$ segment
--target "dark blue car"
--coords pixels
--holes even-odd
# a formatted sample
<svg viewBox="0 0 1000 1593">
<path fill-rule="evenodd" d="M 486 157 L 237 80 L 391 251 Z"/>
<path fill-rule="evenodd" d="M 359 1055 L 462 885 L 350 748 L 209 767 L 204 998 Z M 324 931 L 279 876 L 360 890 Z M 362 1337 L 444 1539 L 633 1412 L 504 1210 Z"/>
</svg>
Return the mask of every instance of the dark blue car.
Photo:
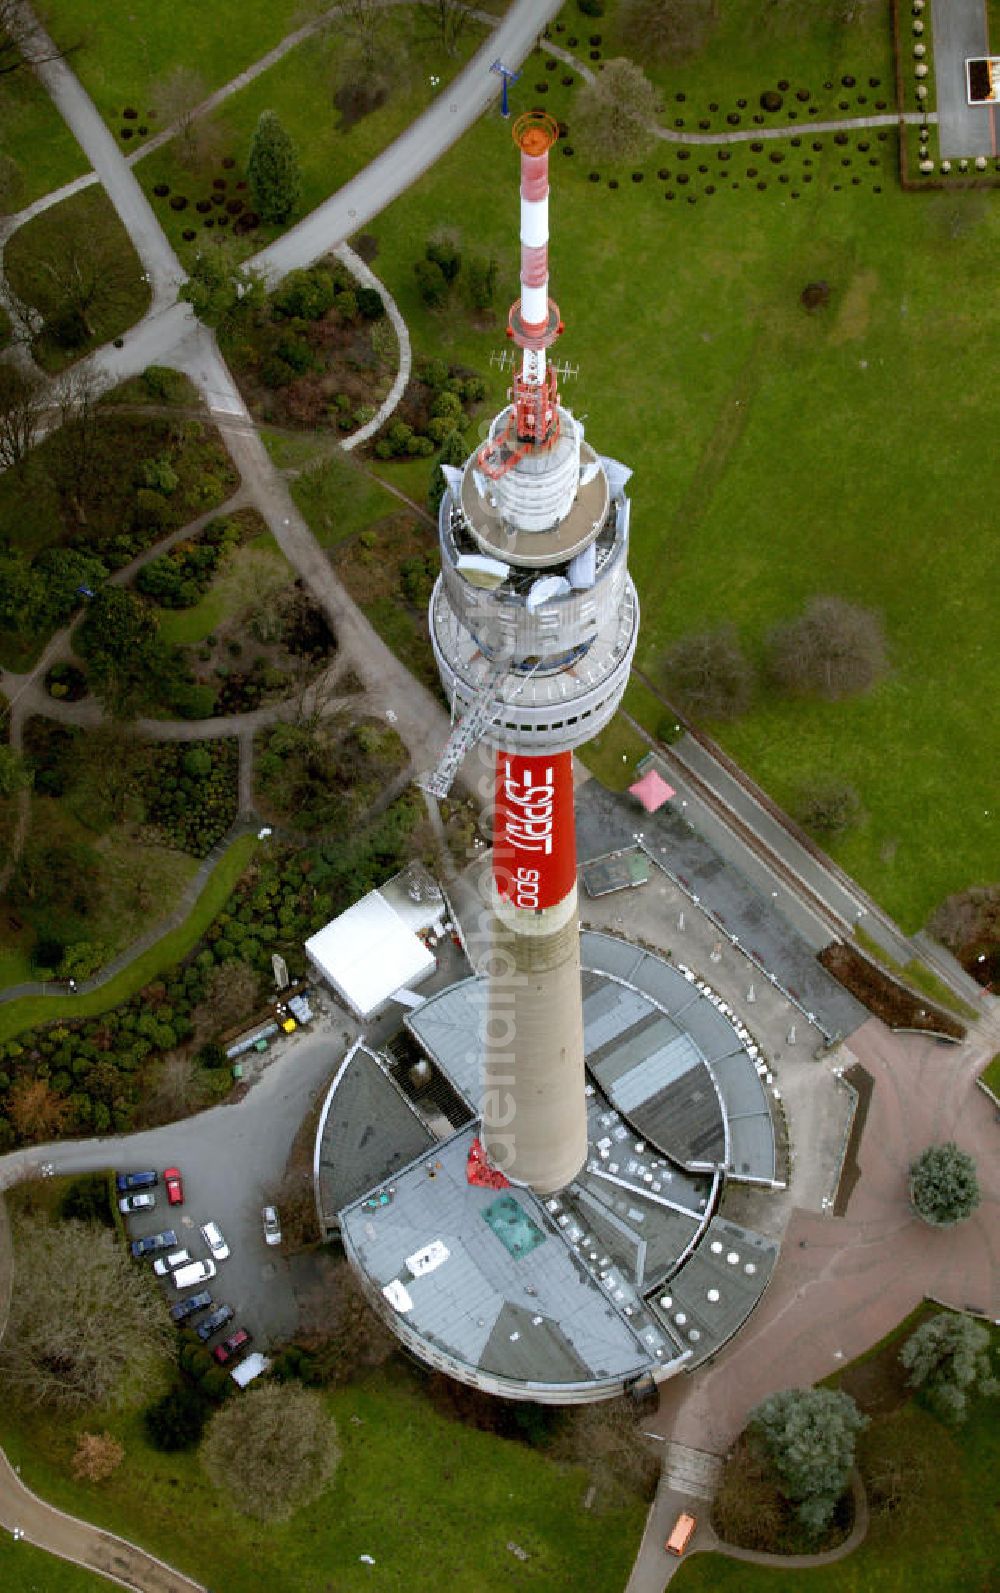
<svg viewBox="0 0 1000 1593">
<path fill-rule="evenodd" d="M 135 1190 L 148 1189 L 158 1184 L 158 1173 L 153 1170 L 143 1170 L 116 1174 L 116 1188 L 118 1193 L 122 1194 Z"/>
<path fill-rule="evenodd" d="M 170 1316 L 175 1323 L 181 1323 L 194 1314 L 211 1306 L 213 1302 L 209 1291 L 204 1290 L 178 1302 L 170 1307 Z"/>
<path fill-rule="evenodd" d="M 218 1307 L 196 1327 L 197 1336 L 204 1342 L 214 1335 L 224 1324 L 234 1317 L 234 1309 L 229 1304 L 223 1304 Z"/>
<path fill-rule="evenodd" d="M 130 1246 L 132 1257 L 137 1259 L 154 1254 L 161 1250 L 175 1248 L 178 1243 L 177 1236 L 174 1230 L 166 1230 L 157 1234 L 132 1241 Z"/>
</svg>

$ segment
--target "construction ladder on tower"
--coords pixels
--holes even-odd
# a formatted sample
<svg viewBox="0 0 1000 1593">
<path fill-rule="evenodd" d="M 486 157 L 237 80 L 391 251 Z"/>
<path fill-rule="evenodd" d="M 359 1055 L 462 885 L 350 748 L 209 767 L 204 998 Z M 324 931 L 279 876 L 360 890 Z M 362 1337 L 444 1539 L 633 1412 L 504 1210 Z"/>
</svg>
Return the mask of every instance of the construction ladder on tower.
<svg viewBox="0 0 1000 1593">
<path fill-rule="evenodd" d="M 419 778 L 416 782 L 419 787 L 439 800 L 447 796 L 466 754 L 481 738 L 496 716 L 504 682 L 512 667 L 512 658 L 508 655 L 503 655 L 490 661 L 476 696 L 467 711 L 454 725 L 443 753 L 435 769 Z"/>
</svg>

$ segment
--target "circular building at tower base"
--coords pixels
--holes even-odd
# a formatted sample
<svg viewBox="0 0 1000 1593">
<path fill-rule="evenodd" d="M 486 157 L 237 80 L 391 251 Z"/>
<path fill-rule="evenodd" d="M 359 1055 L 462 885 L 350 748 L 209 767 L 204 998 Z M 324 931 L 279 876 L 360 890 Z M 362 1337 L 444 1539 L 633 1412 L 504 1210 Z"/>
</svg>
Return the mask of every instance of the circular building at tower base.
<svg viewBox="0 0 1000 1593">
<path fill-rule="evenodd" d="M 759 1051 L 748 1031 L 703 981 L 636 946 L 588 931 L 580 938 L 587 1075 L 588 1155 L 579 1177 L 547 1200 L 509 1184 L 482 1157 L 478 1117 L 486 981 L 469 977 L 439 992 L 410 1014 L 400 1034 L 380 1054 L 359 1043 L 341 1065 L 322 1110 L 313 1167 L 321 1228 L 341 1240 L 369 1300 L 407 1348 L 425 1363 L 477 1388 L 507 1397 L 559 1404 L 590 1402 L 656 1383 L 701 1363 L 736 1332 L 763 1293 L 777 1257 L 777 1243 L 717 1215 L 726 1178 L 780 1188 L 773 1130 Z"/>
</svg>

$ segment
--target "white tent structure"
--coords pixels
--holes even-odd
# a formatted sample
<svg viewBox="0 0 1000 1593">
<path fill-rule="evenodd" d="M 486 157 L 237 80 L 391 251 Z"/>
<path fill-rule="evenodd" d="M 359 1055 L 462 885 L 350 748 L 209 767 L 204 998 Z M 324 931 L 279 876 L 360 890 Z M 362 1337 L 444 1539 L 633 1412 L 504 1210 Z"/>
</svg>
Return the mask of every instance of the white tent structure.
<svg viewBox="0 0 1000 1593">
<path fill-rule="evenodd" d="M 380 892 L 374 890 L 305 941 L 305 951 L 318 976 L 325 980 L 358 1017 L 365 1021 L 381 1010 L 394 994 L 424 980 L 437 966 L 433 953 Z"/>
</svg>

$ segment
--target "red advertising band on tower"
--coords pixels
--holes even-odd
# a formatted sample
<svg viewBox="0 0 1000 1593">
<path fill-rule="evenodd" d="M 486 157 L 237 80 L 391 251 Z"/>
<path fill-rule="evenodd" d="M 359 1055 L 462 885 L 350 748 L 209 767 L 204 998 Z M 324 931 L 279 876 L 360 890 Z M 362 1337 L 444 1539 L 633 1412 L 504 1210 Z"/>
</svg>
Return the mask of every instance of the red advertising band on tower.
<svg viewBox="0 0 1000 1593">
<path fill-rule="evenodd" d="M 496 800 L 494 822 L 493 876 L 499 898 L 517 909 L 537 912 L 559 904 L 570 892 L 576 883 L 576 861 L 572 753 L 567 751 L 528 757 L 498 751 L 496 762 Z"/>
</svg>

